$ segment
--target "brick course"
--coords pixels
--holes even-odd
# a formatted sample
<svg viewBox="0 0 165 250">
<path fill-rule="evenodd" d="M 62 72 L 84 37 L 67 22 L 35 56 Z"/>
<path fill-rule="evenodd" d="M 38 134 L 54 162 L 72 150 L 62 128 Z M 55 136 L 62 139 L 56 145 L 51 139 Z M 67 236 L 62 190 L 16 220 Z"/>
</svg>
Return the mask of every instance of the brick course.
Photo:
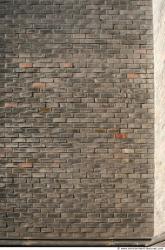
<svg viewBox="0 0 165 250">
<path fill-rule="evenodd" d="M 33 238 L 74 239 L 147 238 L 153 235 L 153 136 L 153 55 L 152 32 L 152 0 L 14 0 L 9 0 L 0 2 L 1 38 L 1 84 L 0 121 L 1 125 L 0 138 L 1 155 L 0 176 L 1 180 L 0 185 L 0 238 L 7 239 Z"/>
</svg>

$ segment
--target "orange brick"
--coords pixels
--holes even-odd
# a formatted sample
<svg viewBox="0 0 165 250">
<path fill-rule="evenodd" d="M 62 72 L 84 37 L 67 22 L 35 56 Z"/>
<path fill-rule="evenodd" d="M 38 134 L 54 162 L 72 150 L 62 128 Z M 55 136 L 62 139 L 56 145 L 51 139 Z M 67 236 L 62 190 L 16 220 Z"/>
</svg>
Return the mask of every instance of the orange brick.
<svg viewBox="0 0 165 250">
<path fill-rule="evenodd" d="M 72 68 L 73 66 L 73 64 L 71 63 L 62 63 L 61 62 L 60 67 L 67 68 Z"/>
<path fill-rule="evenodd" d="M 8 102 L 10 103 L 5 103 L 5 108 L 13 108 L 17 107 L 17 103 L 13 102 Z"/>
<path fill-rule="evenodd" d="M 94 130 L 96 131 L 94 132 L 99 133 L 106 133 L 106 129 L 99 128 Z"/>
<path fill-rule="evenodd" d="M 128 75 L 127 73 L 127 78 L 130 79 L 135 79 L 139 77 L 138 74 L 134 73 L 129 73 Z"/>
<path fill-rule="evenodd" d="M 20 162 L 19 167 L 24 168 L 32 168 L 33 167 L 32 163 L 21 163 Z"/>
<path fill-rule="evenodd" d="M 49 108 L 44 107 L 46 108 L 42 108 L 41 107 L 40 112 L 46 113 L 51 111 L 51 109 Z"/>
<path fill-rule="evenodd" d="M 31 63 L 20 63 L 19 66 L 21 68 L 32 68 L 33 66 L 33 64 Z"/>
<path fill-rule="evenodd" d="M 117 139 L 125 139 L 129 136 L 126 135 L 128 134 L 118 133 L 113 136 Z"/>
<path fill-rule="evenodd" d="M 45 85 L 47 84 L 40 82 L 36 83 L 33 83 L 32 88 L 37 89 L 43 89 L 47 86 Z"/>
</svg>

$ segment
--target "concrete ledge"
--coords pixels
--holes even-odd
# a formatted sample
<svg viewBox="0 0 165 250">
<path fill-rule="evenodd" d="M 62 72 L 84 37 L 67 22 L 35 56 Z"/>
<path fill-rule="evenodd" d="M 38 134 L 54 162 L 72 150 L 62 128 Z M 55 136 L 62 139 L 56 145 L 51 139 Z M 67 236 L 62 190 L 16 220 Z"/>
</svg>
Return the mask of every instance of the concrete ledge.
<svg viewBox="0 0 165 250">
<path fill-rule="evenodd" d="M 165 247 L 165 233 L 163 233 L 163 234 L 155 236 L 156 237 L 153 237 L 151 241 L 147 246 L 154 246 L 161 247 Z"/>
<path fill-rule="evenodd" d="M 137 246 L 142 247 L 147 245 L 152 240 L 150 239 L 118 239 L 100 240 L 96 239 L 88 240 L 65 240 L 67 239 L 62 240 L 42 239 L 1 239 L 0 242 L 0 246 L 117 246 L 115 247 L 124 246 L 129 247 L 133 246 Z"/>
</svg>

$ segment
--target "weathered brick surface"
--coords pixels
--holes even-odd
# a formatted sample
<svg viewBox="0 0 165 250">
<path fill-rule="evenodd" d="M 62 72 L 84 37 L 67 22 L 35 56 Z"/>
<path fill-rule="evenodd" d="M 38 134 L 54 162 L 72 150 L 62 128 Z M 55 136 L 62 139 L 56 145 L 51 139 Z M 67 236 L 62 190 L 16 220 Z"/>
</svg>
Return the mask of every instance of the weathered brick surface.
<svg viewBox="0 0 165 250">
<path fill-rule="evenodd" d="M 164 55 L 165 47 L 165 32 L 164 34 L 165 26 L 165 1 L 159 0 L 157 1 L 153 0 L 154 20 L 154 27 L 155 61 L 155 224 L 154 228 L 155 228 L 154 232 L 155 236 L 161 235 L 161 234 L 165 233 L 165 192 L 164 194 L 165 186 L 165 142 L 164 137 L 165 115 L 165 73 L 165 53 Z"/>
<path fill-rule="evenodd" d="M 138 238 L 152 237 L 153 229 L 153 67 L 152 34 L 152 0 L 9 0 L 0 2 L 1 38 L 1 92 L 0 113 L 1 119 L 0 142 L 1 152 L 0 179 L 0 238 L 41 238 L 64 239 L 83 239 Z"/>
</svg>

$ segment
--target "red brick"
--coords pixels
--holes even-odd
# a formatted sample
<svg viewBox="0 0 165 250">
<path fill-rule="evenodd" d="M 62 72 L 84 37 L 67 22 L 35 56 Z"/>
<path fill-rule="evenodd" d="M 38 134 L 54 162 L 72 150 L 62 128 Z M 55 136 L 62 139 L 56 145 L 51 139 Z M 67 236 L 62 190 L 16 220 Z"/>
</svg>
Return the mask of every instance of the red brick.
<svg viewBox="0 0 165 250">
<path fill-rule="evenodd" d="M 20 162 L 19 167 L 24 168 L 32 168 L 33 167 L 32 163 L 21 163 Z"/>
<path fill-rule="evenodd" d="M 20 63 L 19 66 L 21 68 L 32 68 L 33 66 L 33 64 L 31 63 Z"/>
<path fill-rule="evenodd" d="M 113 136 L 117 139 L 125 139 L 129 136 L 126 135 L 128 134 L 118 133 Z"/>
<path fill-rule="evenodd" d="M 60 67 L 67 68 L 73 68 L 73 64 L 71 63 L 62 63 L 61 62 Z"/>
<path fill-rule="evenodd" d="M 139 75 L 135 73 L 129 73 L 128 75 L 127 73 L 127 78 L 130 79 L 135 79 L 139 77 Z"/>
<path fill-rule="evenodd" d="M 36 83 L 33 83 L 32 88 L 37 89 L 43 89 L 47 86 L 45 85 L 47 84 L 40 82 Z"/>
<path fill-rule="evenodd" d="M 5 108 L 13 108 L 17 107 L 17 103 L 13 102 L 8 102 L 10 103 L 5 103 Z"/>
</svg>

